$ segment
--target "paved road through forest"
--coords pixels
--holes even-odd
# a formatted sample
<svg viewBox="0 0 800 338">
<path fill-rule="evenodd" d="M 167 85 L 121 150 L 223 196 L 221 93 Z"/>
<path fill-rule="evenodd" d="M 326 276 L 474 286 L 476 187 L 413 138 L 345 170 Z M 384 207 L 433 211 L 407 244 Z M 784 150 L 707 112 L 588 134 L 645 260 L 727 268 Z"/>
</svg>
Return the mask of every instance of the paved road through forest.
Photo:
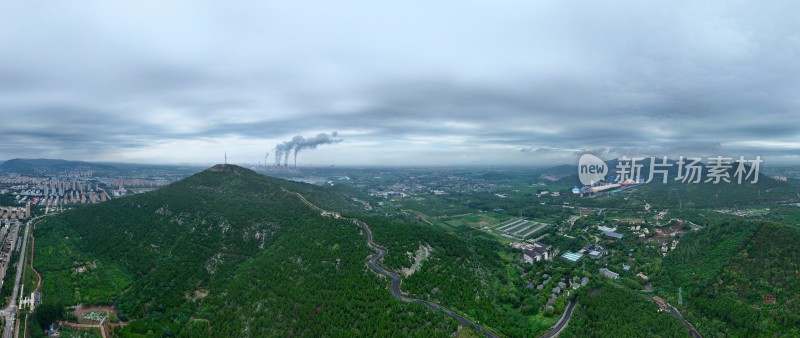
<svg viewBox="0 0 800 338">
<path fill-rule="evenodd" d="M 491 331 L 439 304 L 423 300 L 407 297 L 402 294 L 400 288 L 401 278 L 395 273 L 387 270 L 380 265 L 379 261 L 387 254 L 388 250 L 373 241 L 373 235 L 367 223 L 357 219 L 340 217 L 338 213 L 329 212 L 320 208 L 306 200 L 301 194 L 283 189 L 287 192 L 295 195 L 305 204 L 324 215 L 330 216 L 336 218 L 350 221 L 361 228 L 367 236 L 367 245 L 377 252 L 368 259 L 367 263 L 370 268 L 378 273 L 387 277 L 391 280 L 390 290 L 393 297 L 404 302 L 421 304 L 435 310 L 439 310 L 458 321 L 462 324 L 473 328 L 487 337 L 495 338 L 500 336 Z"/>
</svg>

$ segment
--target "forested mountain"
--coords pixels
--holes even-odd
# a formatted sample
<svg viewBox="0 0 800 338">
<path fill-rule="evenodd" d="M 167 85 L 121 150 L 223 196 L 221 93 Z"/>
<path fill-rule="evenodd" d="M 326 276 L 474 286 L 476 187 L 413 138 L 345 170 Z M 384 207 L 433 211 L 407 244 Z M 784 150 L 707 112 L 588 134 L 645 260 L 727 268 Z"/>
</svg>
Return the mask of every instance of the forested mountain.
<svg viewBox="0 0 800 338">
<path fill-rule="evenodd" d="M 668 277 L 658 281 L 662 288 L 674 291 L 680 287 L 685 316 L 705 336 L 797 336 L 800 332 L 800 317 L 797 312 L 800 301 L 800 230 L 794 227 L 765 222 L 735 220 L 712 224 L 702 231 L 688 235 L 676 251 L 667 256 L 664 262 Z"/>
<path fill-rule="evenodd" d="M 402 303 L 390 297 L 386 282 L 366 267 L 365 260 L 371 252 L 358 228 L 349 222 L 320 216 L 285 190 L 295 189 L 331 204 L 345 204 L 348 197 L 330 188 L 324 188 L 262 176 L 243 168 L 231 165 L 217 166 L 156 191 L 77 209 L 43 221 L 35 230 L 37 252 L 36 265 L 44 278 L 43 302 L 67 305 L 82 303 L 117 305 L 122 320 L 130 323 L 119 333 L 124 335 L 257 336 L 384 336 L 393 335 L 446 336 L 456 331 L 457 323 L 450 318 L 419 305 Z"/>
</svg>

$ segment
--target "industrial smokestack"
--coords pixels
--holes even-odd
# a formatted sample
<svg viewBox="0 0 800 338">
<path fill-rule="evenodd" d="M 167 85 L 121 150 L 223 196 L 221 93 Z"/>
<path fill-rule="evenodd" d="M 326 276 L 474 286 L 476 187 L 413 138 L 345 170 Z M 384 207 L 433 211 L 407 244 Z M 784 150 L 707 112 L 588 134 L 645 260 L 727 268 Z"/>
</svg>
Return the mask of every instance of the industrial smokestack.
<svg viewBox="0 0 800 338">
<path fill-rule="evenodd" d="M 299 135 L 294 137 L 289 141 L 287 141 L 277 144 L 275 148 L 275 162 L 277 166 L 280 166 L 280 159 L 283 155 L 283 165 L 288 167 L 288 156 L 293 153 L 296 168 L 297 162 L 297 156 L 300 151 L 304 149 L 315 149 L 317 146 L 325 144 L 332 144 L 342 142 L 342 139 L 337 139 L 338 133 L 335 131 L 330 134 L 322 133 L 316 135 L 315 137 L 306 139 L 305 137 Z"/>
</svg>

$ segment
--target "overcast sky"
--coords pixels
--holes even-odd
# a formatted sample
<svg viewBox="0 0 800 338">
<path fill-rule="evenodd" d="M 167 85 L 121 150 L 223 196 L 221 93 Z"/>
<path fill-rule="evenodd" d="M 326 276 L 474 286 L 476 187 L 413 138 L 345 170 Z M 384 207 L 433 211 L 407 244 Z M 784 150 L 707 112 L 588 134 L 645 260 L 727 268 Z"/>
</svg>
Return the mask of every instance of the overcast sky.
<svg viewBox="0 0 800 338">
<path fill-rule="evenodd" d="M 41 157 L 104 161 L 163 163 L 220 163 L 227 148 L 229 162 L 258 162 L 279 143 L 298 135 L 306 137 L 337 131 L 342 142 L 302 151 L 297 159 L 300 165 L 382 165 L 517 164 L 576 163 L 579 152 L 590 151 L 608 158 L 620 155 L 761 155 L 767 163 L 800 163 L 800 1 L 722 1 L 532 1 L 290 1 L 33 1 L 0 1 L 0 159 Z"/>
</svg>

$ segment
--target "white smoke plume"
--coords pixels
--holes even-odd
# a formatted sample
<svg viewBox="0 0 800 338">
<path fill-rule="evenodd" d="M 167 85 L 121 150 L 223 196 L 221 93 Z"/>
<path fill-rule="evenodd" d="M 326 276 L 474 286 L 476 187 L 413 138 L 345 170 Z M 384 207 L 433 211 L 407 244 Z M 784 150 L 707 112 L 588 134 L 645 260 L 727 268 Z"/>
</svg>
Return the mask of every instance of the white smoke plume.
<svg viewBox="0 0 800 338">
<path fill-rule="evenodd" d="M 283 163 L 285 167 L 287 165 L 289 156 L 293 151 L 295 166 L 296 164 L 297 154 L 304 149 L 315 149 L 317 146 L 325 144 L 332 144 L 342 142 L 342 139 L 336 138 L 339 134 L 335 131 L 330 134 L 321 133 L 312 138 L 306 138 L 299 135 L 294 137 L 290 140 L 277 144 L 275 148 L 275 164 L 280 166 L 281 157 L 283 157 Z"/>
</svg>

